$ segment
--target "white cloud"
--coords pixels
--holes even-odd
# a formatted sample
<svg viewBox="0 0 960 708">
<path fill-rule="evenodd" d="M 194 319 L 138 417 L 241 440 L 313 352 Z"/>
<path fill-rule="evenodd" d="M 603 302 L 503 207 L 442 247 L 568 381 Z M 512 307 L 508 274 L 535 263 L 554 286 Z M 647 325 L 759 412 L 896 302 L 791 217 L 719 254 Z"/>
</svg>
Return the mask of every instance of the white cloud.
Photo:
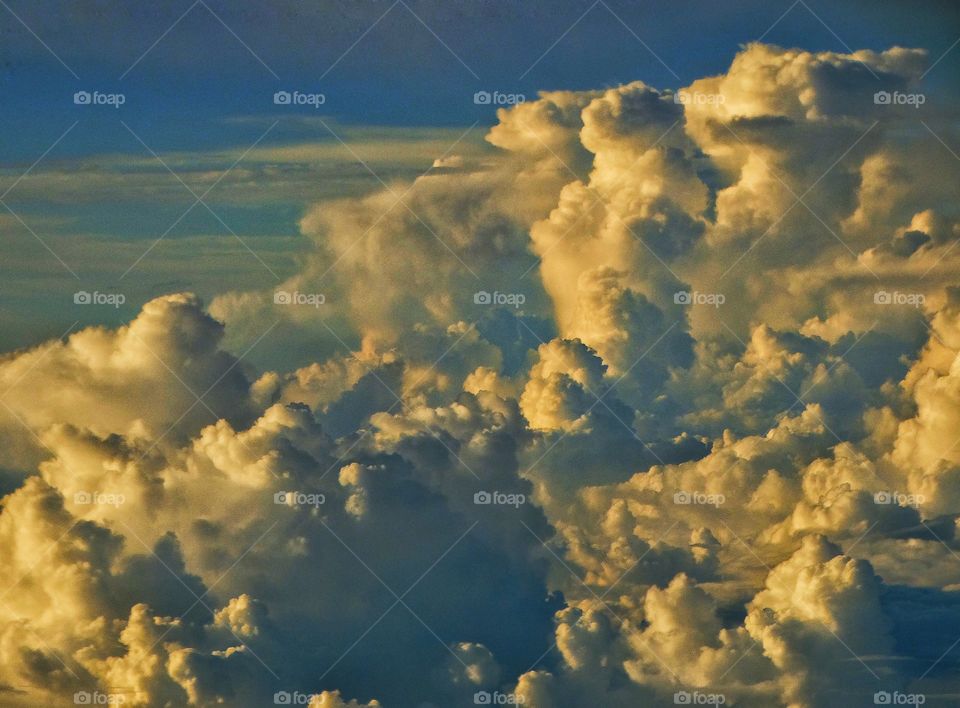
<svg viewBox="0 0 960 708">
<path fill-rule="evenodd" d="M 956 670 L 947 630 L 960 616 L 955 534 L 960 494 L 960 301 L 953 285 L 956 165 L 904 127 L 902 113 L 880 122 L 868 68 L 894 89 L 916 83 L 927 58 L 917 50 L 812 53 L 756 44 L 744 47 L 724 74 L 695 81 L 678 95 L 637 82 L 600 91 L 552 92 L 500 113 L 487 139 L 500 151 L 485 161 L 441 160 L 437 172 L 371 194 L 313 205 L 300 224 L 316 249 L 281 289 L 326 295 L 323 308 L 278 306 L 268 292 L 224 292 L 205 313 L 199 299 L 182 293 L 150 301 L 128 326 L 90 329 L 0 359 L 4 461 L 16 480 L 0 514 L 0 561 L 19 587 L 0 599 L 0 683 L 52 704 L 78 691 L 124 686 L 133 705 L 264 705 L 276 691 L 299 691 L 318 707 L 467 705 L 476 690 L 518 695 L 535 707 L 673 705 L 678 691 L 723 695 L 729 705 L 805 707 L 863 703 L 876 689 L 935 690 Z M 259 374 L 225 350 L 223 324 L 234 344 L 279 318 L 280 343 L 306 360 Z M 878 291 L 923 295 L 916 307 L 875 298 Z M 525 297 L 505 308 L 476 296 L 480 291 Z"/>
</svg>

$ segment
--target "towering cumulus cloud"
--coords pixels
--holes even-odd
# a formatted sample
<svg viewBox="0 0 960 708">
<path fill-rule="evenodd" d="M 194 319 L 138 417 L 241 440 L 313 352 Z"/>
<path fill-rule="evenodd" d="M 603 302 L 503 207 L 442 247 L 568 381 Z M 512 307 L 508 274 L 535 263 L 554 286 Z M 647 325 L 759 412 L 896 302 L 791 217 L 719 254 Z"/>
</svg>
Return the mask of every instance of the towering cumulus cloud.
<svg viewBox="0 0 960 708">
<path fill-rule="evenodd" d="M 139 706 L 439 707 L 518 703 L 537 708 L 695 704 L 804 708 L 904 703 L 953 706 L 960 691 L 960 542 L 960 248 L 956 203 L 960 162 L 928 135 L 942 127 L 944 112 L 874 99 L 876 94 L 912 91 L 929 63 L 925 51 L 900 48 L 840 54 L 754 44 L 740 50 L 726 72 L 668 92 L 639 81 L 598 91 L 550 92 L 499 113 L 485 158 L 443 157 L 429 174 L 364 196 L 318 204 L 305 211 L 300 227 L 314 247 L 280 292 L 324 295 L 322 304 L 268 292 L 223 292 L 208 305 L 183 292 L 154 299 L 125 327 L 88 329 L 0 359 L 2 461 L 6 487 L 0 514 L 0 703 L 6 707 L 108 702 Z M 262 347 L 306 352 L 301 368 L 257 371 L 240 355 L 262 335 Z"/>
</svg>

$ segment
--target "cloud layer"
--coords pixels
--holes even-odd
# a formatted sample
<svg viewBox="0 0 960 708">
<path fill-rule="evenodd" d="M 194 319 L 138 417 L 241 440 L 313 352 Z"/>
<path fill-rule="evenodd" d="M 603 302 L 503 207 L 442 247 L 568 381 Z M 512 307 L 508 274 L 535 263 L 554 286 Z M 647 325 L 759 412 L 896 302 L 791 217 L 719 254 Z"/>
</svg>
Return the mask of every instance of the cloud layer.
<svg viewBox="0 0 960 708">
<path fill-rule="evenodd" d="M 7 487 L 0 516 L 0 561 L 9 586 L 0 590 L 0 684 L 4 705 L 72 705 L 78 692 L 144 706 L 463 706 L 506 699 L 538 708 L 716 703 L 797 708 L 873 704 L 875 694 L 955 701 L 960 604 L 956 528 L 960 504 L 960 303 L 956 194 L 960 165 L 929 133 L 943 129 L 942 113 L 875 101 L 875 92 L 914 92 L 928 59 L 919 49 L 813 53 L 754 43 L 740 50 L 726 73 L 668 92 L 638 82 L 598 91 L 552 92 L 500 113 L 488 136 L 496 156 L 443 156 L 436 170 L 364 196 L 320 202 L 305 212 L 300 229 L 316 248 L 277 292 L 224 292 L 208 306 L 182 292 L 152 300 L 128 326 L 90 329 L 0 358 L 0 422 Z M 243 360 L 250 346 L 296 353 L 303 366 L 257 372 Z"/>
</svg>

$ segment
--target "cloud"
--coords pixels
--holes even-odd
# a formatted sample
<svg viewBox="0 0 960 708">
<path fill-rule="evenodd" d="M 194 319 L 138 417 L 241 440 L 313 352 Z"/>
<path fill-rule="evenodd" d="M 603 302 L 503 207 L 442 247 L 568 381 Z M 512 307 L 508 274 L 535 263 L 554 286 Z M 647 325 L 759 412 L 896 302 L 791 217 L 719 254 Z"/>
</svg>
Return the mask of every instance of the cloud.
<svg viewBox="0 0 960 708">
<path fill-rule="evenodd" d="M 237 358 L 218 348 L 224 326 L 204 313 L 195 297 L 186 293 L 158 298 L 148 303 L 130 324 L 113 331 L 101 327 L 85 329 L 68 337 L 66 341 L 52 341 L 18 354 L 6 356 L 0 364 L 0 377 L 6 390 L 2 428 L 19 437 L 24 427 L 40 431 L 56 423 L 83 427 L 103 436 L 114 434 L 139 439 L 183 441 L 205 424 L 219 418 L 236 422 L 248 422 L 254 414 L 246 371 Z"/>
<path fill-rule="evenodd" d="M 914 90 L 928 60 L 919 49 L 819 53 L 750 43 L 725 72 L 671 92 L 637 82 L 601 90 L 549 92 L 498 114 L 489 157 L 431 155 L 435 169 L 359 197 L 325 200 L 308 208 L 299 226 L 314 248 L 279 289 L 325 297 L 322 306 L 300 306 L 255 289 L 221 293 L 209 306 L 182 292 L 149 301 L 128 325 L 89 328 L 0 359 L 0 423 L 10 486 L 0 513 L 0 560 L 15 584 L 0 600 L 0 684 L 24 700 L 69 704 L 74 692 L 123 690 L 132 705 L 263 706 L 283 691 L 315 706 L 470 705 L 477 690 L 539 707 L 674 705 L 687 694 L 739 706 L 808 708 L 869 702 L 875 691 L 956 692 L 950 631 L 960 612 L 956 571 L 960 416 L 960 297 L 956 288 L 955 163 L 923 142 L 909 115 L 873 102 L 878 80 L 891 90 Z M 274 365 L 258 372 L 240 356 L 273 321 Z"/>
</svg>

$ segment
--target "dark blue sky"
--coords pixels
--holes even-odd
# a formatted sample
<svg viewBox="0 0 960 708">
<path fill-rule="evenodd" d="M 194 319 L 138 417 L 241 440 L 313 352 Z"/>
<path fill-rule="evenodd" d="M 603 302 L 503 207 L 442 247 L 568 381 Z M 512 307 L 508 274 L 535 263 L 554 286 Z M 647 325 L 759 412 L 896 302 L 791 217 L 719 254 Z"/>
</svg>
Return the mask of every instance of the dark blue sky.
<svg viewBox="0 0 960 708">
<path fill-rule="evenodd" d="M 279 88 L 321 92 L 328 98 L 320 112 L 341 122 L 374 125 L 464 125 L 494 122 L 493 108 L 473 105 L 472 94 L 480 89 L 533 94 L 539 89 L 594 88 L 640 79 L 659 87 L 678 87 L 698 77 L 725 70 L 739 45 L 756 39 L 813 50 L 882 49 L 895 44 L 926 47 L 935 61 L 960 37 L 960 3 L 946 1 L 882 2 L 807 0 L 748 0 L 740 2 L 677 2 L 469 0 L 395 3 L 390 0 L 281 1 L 266 3 L 180 0 L 162 3 L 71 2 L 40 0 L 5 0 L 0 9 L 0 94 L 5 130 L 0 133 L 0 153 L 6 161 L 33 160 L 75 119 L 82 123 L 51 157 L 129 150 L 131 138 L 125 131 L 104 129 L 122 119 L 151 135 L 156 150 L 197 149 L 246 143 L 254 133 L 249 126 L 224 121 L 230 117 L 275 115 L 272 93 Z M 102 108 L 97 114 L 71 103 L 77 89 L 124 93 L 128 101 L 120 110 Z M 927 78 L 932 84 L 957 80 L 960 50 L 953 48 Z M 291 136 L 283 123 L 269 139 L 278 143 Z"/>
</svg>

